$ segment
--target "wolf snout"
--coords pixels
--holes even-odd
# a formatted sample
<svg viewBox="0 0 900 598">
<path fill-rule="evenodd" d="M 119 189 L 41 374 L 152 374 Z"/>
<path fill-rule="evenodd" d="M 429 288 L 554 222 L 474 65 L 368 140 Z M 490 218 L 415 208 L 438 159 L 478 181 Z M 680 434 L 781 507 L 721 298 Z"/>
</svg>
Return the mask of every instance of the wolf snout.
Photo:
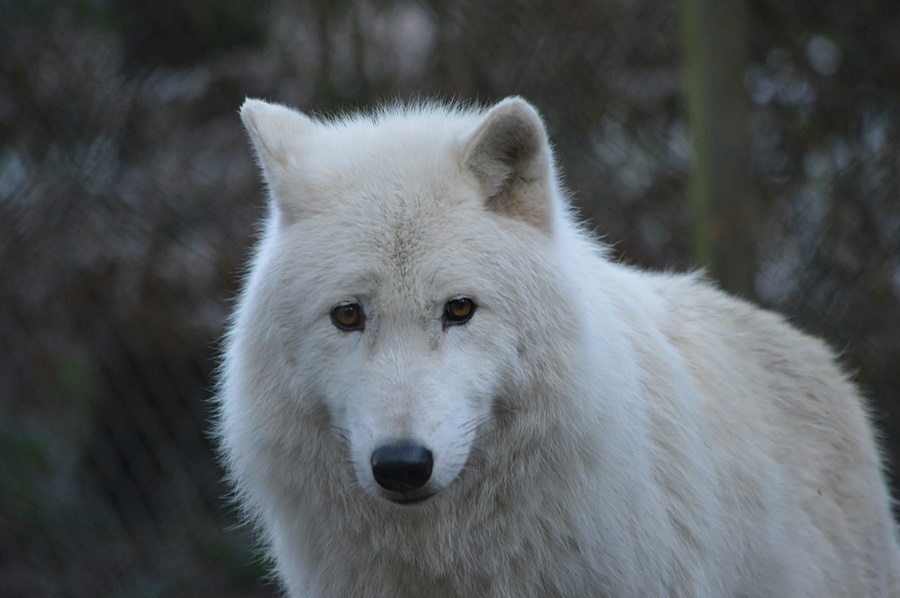
<svg viewBox="0 0 900 598">
<path fill-rule="evenodd" d="M 400 443 L 381 446 L 373 451 L 371 459 L 372 473 L 377 483 L 383 488 L 390 491 L 404 493 L 422 488 L 428 482 L 431 477 L 433 465 L 433 456 L 430 450 L 420 445 L 409 443 Z"/>
</svg>

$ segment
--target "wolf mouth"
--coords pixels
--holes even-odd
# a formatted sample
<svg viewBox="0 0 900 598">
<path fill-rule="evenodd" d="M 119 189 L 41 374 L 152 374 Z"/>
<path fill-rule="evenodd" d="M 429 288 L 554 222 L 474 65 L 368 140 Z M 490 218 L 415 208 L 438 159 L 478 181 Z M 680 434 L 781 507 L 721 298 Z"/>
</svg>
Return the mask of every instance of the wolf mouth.
<svg viewBox="0 0 900 598">
<path fill-rule="evenodd" d="M 396 504 L 401 505 L 408 505 L 417 504 L 425 501 L 433 497 L 435 493 L 430 493 L 417 496 L 403 496 L 396 498 L 389 498 L 390 501 Z"/>
</svg>

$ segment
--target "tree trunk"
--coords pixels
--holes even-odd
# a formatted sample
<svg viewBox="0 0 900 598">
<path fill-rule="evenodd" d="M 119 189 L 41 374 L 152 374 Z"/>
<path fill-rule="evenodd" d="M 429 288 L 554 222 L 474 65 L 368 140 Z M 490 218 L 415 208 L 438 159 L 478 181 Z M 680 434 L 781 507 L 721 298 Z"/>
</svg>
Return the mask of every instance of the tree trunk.
<svg viewBox="0 0 900 598">
<path fill-rule="evenodd" d="M 694 262 L 705 268 L 727 290 L 748 298 L 755 298 L 756 259 L 759 204 L 751 176 L 751 156 L 749 126 L 749 103 L 743 79 L 747 61 L 749 19 L 745 0 L 680 0 L 684 49 L 685 93 L 693 153 L 690 193 Z"/>
</svg>

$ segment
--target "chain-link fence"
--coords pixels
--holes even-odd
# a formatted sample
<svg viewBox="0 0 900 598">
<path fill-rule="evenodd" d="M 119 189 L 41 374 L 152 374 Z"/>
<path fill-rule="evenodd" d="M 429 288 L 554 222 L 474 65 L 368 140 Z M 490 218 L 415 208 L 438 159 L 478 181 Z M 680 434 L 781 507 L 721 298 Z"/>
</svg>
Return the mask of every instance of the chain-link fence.
<svg viewBox="0 0 900 598">
<path fill-rule="evenodd" d="M 319 113 L 416 96 L 489 100 L 520 93 L 542 108 L 574 200 L 620 258 L 658 268 L 689 268 L 690 223 L 686 198 L 690 150 L 681 94 L 679 19 L 675 2 L 610 0 L 566 3 L 520 0 L 308 2 L 77 2 L 65 4 L 15 0 L 0 6 L 0 596 L 273 595 L 247 531 L 236 525 L 208 438 L 213 373 L 219 338 L 263 204 L 258 179 L 235 111 L 245 96 L 265 97 Z M 752 41 L 744 83 L 753 103 L 754 177 L 765 206 L 756 288 L 761 302 L 832 342 L 873 400 L 892 461 L 900 462 L 900 45 L 900 8 L 889 0 L 836 3 L 757 0 L 751 3 Z"/>
</svg>

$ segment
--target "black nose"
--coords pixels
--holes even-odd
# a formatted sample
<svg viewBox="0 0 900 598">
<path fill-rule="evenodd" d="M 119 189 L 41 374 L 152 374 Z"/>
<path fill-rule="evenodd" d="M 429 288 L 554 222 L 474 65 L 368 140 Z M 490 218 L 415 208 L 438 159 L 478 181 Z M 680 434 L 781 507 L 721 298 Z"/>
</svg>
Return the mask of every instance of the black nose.
<svg viewBox="0 0 900 598">
<path fill-rule="evenodd" d="M 402 492 L 420 488 L 426 484 L 431 476 L 433 464 L 433 456 L 431 451 L 421 446 L 408 444 L 383 445 L 373 452 L 371 462 L 374 478 L 379 485 L 388 490 Z"/>
</svg>

